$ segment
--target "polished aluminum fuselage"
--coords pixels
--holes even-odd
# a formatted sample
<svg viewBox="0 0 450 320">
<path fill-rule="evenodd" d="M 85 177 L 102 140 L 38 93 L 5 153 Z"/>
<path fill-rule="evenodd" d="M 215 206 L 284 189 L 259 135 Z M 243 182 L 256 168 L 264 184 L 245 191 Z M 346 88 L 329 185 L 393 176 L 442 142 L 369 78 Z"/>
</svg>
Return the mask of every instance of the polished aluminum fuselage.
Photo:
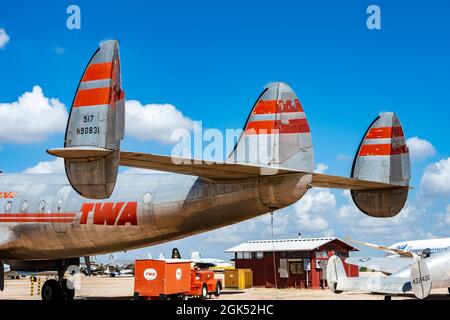
<svg viewBox="0 0 450 320">
<path fill-rule="evenodd" d="M 148 246 L 180 238 L 225 226 L 258 216 L 289 205 L 295 202 L 304 195 L 311 180 L 311 174 L 264 176 L 253 179 L 234 181 L 213 181 L 191 176 L 159 172 L 147 174 L 120 174 L 113 194 L 108 200 L 94 200 L 82 197 L 73 190 L 64 174 L 0 174 L 0 191 L 4 194 L 12 192 L 16 195 L 12 198 L 0 198 L 0 214 L 5 218 L 0 220 L 0 260 L 33 260 L 60 259 L 99 254 Z M 83 222 L 82 205 L 88 203 L 116 203 L 137 203 L 136 224 L 126 223 L 122 225 L 117 223 L 100 225 L 93 222 L 93 212 Z M 75 213 L 72 222 L 51 221 L 35 221 L 22 218 L 34 212 L 36 216 L 50 214 Z M 8 220 L 8 214 L 20 216 L 16 221 Z"/>
</svg>

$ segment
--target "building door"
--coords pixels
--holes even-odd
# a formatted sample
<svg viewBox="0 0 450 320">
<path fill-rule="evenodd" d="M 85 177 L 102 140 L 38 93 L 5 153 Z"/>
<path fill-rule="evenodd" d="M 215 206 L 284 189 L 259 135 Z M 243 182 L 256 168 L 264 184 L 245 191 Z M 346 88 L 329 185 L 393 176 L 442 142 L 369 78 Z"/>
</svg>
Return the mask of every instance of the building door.
<svg viewBox="0 0 450 320">
<path fill-rule="evenodd" d="M 59 214 L 67 212 L 68 201 L 70 193 L 73 189 L 70 185 L 66 185 L 59 189 L 53 203 L 52 213 L 57 213 Z M 65 233 L 69 222 L 66 222 L 61 219 L 53 219 L 52 223 L 54 230 L 58 233 Z"/>
</svg>

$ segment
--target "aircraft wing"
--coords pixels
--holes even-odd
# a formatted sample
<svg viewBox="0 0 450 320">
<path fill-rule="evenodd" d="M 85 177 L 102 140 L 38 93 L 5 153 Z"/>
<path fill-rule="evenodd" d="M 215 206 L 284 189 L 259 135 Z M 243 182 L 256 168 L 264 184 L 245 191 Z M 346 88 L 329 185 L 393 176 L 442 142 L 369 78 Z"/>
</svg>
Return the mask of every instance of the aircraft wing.
<svg viewBox="0 0 450 320">
<path fill-rule="evenodd" d="M 414 254 L 408 251 L 387 247 L 382 245 L 378 245 L 366 242 L 350 239 L 346 239 L 348 240 L 355 243 L 361 244 L 374 249 L 379 250 L 390 253 L 399 255 L 400 256 L 408 258 L 413 258 Z"/>
<path fill-rule="evenodd" d="M 364 267 L 371 270 L 378 271 L 388 274 L 393 274 L 409 266 L 413 263 L 413 258 L 400 257 L 396 256 L 394 257 L 355 257 L 345 258 L 345 263 L 355 265 L 360 267 Z"/>
<path fill-rule="evenodd" d="M 338 280 L 336 289 L 341 291 L 360 292 L 369 292 L 385 294 L 402 294 L 412 289 L 410 279 L 401 277 L 387 276 L 368 276 L 366 277 L 342 278 Z"/>
<path fill-rule="evenodd" d="M 202 177 L 215 180 L 237 180 L 251 178 L 255 178 L 264 175 L 279 175 L 302 174 L 307 173 L 301 171 L 289 169 L 282 169 L 266 166 L 235 163 L 223 162 L 211 162 L 204 160 L 189 159 L 135 152 L 120 151 L 120 165 L 131 167 L 156 170 Z M 328 187 L 345 189 L 360 190 L 388 189 L 399 188 L 400 186 L 389 184 L 343 177 L 334 176 L 315 173 L 311 173 L 312 177 L 311 185 L 314 187 Z"/>
</svg>

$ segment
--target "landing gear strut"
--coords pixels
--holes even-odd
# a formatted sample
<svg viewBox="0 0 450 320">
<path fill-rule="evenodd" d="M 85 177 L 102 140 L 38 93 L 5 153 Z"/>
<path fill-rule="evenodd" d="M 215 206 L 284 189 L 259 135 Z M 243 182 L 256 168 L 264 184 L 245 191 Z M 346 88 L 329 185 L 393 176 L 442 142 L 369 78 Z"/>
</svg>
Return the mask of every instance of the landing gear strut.
<svg viewBox="0 0 450 320">
<path fill-rule="evenodd" d="M 69 265 L 67 260 L 58 260 L 56 263 L 57 274 L 58 272 L 57 280 L 53 279 L 50 279 L 45 282 L 42 288 L 41 293 L 42 300 L 47 301 L 52 300 L 65 301 L 63 300 L 69 301 L 73 300 L 75 295 L 75 291 L 72 284 L 69 280 L 64 278 L 64 275 Z"/>
</svg>

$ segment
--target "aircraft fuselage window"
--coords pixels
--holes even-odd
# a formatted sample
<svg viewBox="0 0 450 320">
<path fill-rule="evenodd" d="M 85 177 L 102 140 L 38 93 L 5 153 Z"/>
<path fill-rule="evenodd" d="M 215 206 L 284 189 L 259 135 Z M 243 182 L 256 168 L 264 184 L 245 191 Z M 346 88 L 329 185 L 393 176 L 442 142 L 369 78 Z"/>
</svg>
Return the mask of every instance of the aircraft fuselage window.
<svg viewBox="0 0 450 320">
<path fill-rule="evenodd" d="M 5 205 L 5 209 L 6 213 L 10 213 L 12 208 L 12 203 L 11 201 L 7 201 Z"/>
<path fill-rule="evenodd" d="M 28 201 L 24 201 L 21 206 L 21 212 L 26 212 L 28 208 Z"/>
<path fill-rule="evenodd" d="M 43 200 L 42 199 L 39 203 L 39 212 L 43 212 L 45 208 L 45 201 Z"/>
</svg>

